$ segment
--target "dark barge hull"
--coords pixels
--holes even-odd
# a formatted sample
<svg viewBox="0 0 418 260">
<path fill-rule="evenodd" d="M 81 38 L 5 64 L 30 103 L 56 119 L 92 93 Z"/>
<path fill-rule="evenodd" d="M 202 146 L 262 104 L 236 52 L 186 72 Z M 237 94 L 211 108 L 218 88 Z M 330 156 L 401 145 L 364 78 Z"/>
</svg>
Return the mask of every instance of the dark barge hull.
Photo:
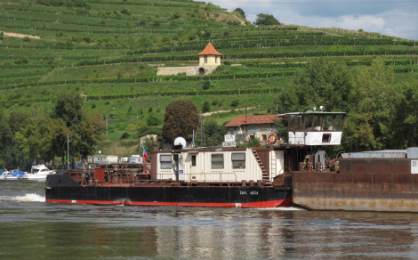
<svg viewBox="0 0 418 260">
<path fill-rule="evenodd" d="M 418 175 L 411 173 L 411 159 L 342 159 L 340 162 L 340 173 L 322 172 L 293 172 L 293 200 L 294 204 L 312 210 L 334 210 L 357 211 L 400 212 L 418 212 Z"/>
<path fill-rule="evenodd" d="M 206 187 L 190 186 L 157 186 L 135 185 L 112 185 L 90 186 L 82 186 L 70 177 L 65 175 L 51 175 L 47 177 L 46 186 L 46 202 L 69 203 L 100 204 L 108 204 L 113 205 L 117 204 L 147 206 L 186 206 L 209 207 L 230 207 L 253 208 L 267 208 L 285 206 L 292 206 L 291 187 L 269 187 L 247 186 L 210 186 Z M 288 182 L 291 183 L 290 177 Z"/>
</svg>

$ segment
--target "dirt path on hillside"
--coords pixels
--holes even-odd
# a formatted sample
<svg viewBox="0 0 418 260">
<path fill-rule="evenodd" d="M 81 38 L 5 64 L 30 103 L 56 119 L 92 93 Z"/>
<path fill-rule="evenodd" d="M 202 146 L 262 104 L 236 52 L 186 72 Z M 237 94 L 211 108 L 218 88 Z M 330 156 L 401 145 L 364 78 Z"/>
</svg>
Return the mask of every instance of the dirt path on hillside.
<svg viewBox="0 0 418 260">
<path fill-rule="evenodd" d="M 7 37 L 13 37 L 22 38 L 26 37 L 36 39 L 40 39 L 40 37 L 39 36 L 35 36 L 24 34 L 17 33 L 13 33 L 2 31 L 0 31 L 1 32 L 3 32 L 4 36 Z"/>
<path fill-rule="evenodd" d="M 212 114 L 227 112 L 229 112 L 232 110 L 230 109 L 228 110 L 221 110 L 209 112 L 203 113 L 203 116 L 208 116 Z M 245 110 L 245 108 L 238 108 L 240 109 L 235 109 L 235 111 Z M 247 107 L 247 109 L 253 109 L 257 107 L 255 106 L 251 107 Z"/>
</svg>

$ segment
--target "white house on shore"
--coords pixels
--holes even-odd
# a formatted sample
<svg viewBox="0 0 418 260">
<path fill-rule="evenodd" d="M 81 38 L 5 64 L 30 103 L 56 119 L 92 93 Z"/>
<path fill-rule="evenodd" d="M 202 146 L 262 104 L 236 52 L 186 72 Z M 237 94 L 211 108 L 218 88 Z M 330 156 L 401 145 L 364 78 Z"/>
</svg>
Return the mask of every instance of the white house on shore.
<svg viewBox="0 0 418 260">
<path fill-rule="evenodd" d="M 243 141 L 248 140 L 251 138 L 257 138 L 262 142 L 260 143 L 264 145 L 268 144 L 268 136 L 272 133 L 276 133 L 276 126 L 274 120 L 278 119 L 277 115 L 255 115 L 251 116 L 240 116 L 234 119 L 230 122 L 223 126 L 228 130 L 229 134 L 235 135 L 235 140 L 239 141 Z"/>
</svg>

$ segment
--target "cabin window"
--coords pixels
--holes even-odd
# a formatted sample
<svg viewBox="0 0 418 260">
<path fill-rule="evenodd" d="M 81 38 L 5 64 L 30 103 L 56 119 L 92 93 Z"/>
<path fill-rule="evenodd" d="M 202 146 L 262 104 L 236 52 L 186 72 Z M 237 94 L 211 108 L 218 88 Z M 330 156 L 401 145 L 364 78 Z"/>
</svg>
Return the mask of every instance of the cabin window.
<svg viewBox="0 0 418 260">
<path fill-rule="evenodd" d="M 245 153 L 233 153 L 231 156 L 232 161 L 232 165 L 233 169 L 245 169 Z"/>
<path fill-rule="evenodd" d="M 322 141 L 324 143 L 329 143 L 331 139 L 331 134 L 323 134 Z"/>
<path fill-rule="evenodd" d="M 212 154 L 211 157 L 212 169 L 224 169 L 224 158 L 223 154 Z"/>
<path fill-rule="evenodd" d="M 196 166 L 196 155 L 192 155 L 191 158 L 191 160 L 192 166 Z"/>
<path fill-rule="evenodd" d="M 344 115 L 336 115 L 335 118 L 335 130 L 338 131 L 342 131 L 343 123 Z"/>
<path fill-rule="evenodd" d="M 215 59 L 215 63 L 218 63 L 218 57 L 216 55 Z"/>
<path fill-rule="evenodd" d="M 323 116 L 321 115 L 315 115 L 314 124 L 313 130 L 316 131 L 321 131 L 322 127 Z"/>
<path fill-rule="evenodd" d="M 305 128 L 303 129 L 310 131 L 308 130 L 312 130 L 313 116 L 314 115 L 307 114 L 309 115 L 304 115 L 304 122 Z"/>
<path fill-rule="evenodd" d="M 289 131 L 294 131 L 294 125 L 295 119 L 295 115 L 290 115 L 289 118 Z"/>
<path fill-rule="evenodd" d="M 334 116 L 330 115 L 325 115 L 324 118 L 323 131 L 333 131 L 334 129 Z"/>
<path fill-rule="evenodd" d="M 204 59 L 204 63 L 207 63 L 207 56 L 205 56 Z"/>
<path fill-rule="evenodd" d="M 303 123 L 303 116 L 301 115 L 296 115 L 296 121 L 295 130 L 304 130 Z"/>
<path fill-rule="evenodd" d="M 170 155 L 161 155 L 160 158 L 161 169 L 171 169 L 172 167 L 172 156 Z"/>
<path fill-rule="evenodd" d="M 265 141 L 267 141 L 267 135 L 263 134 L 262 136 L 262 140 Z"/>
</svg>

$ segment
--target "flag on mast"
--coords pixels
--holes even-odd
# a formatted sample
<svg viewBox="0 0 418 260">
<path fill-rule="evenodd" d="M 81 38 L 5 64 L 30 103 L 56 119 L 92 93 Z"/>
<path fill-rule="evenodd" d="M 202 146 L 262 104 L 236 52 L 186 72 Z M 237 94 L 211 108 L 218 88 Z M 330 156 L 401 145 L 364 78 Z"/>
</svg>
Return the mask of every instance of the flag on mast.
<svg viewBox="0 0 418 260">
<path fill-rule="evenodd" d="M 144 147 L 142 147 L 143 151 L 143 155 L 142 162 L 145 163 L 147 159 L 148 155 Z"/>
</svg>

